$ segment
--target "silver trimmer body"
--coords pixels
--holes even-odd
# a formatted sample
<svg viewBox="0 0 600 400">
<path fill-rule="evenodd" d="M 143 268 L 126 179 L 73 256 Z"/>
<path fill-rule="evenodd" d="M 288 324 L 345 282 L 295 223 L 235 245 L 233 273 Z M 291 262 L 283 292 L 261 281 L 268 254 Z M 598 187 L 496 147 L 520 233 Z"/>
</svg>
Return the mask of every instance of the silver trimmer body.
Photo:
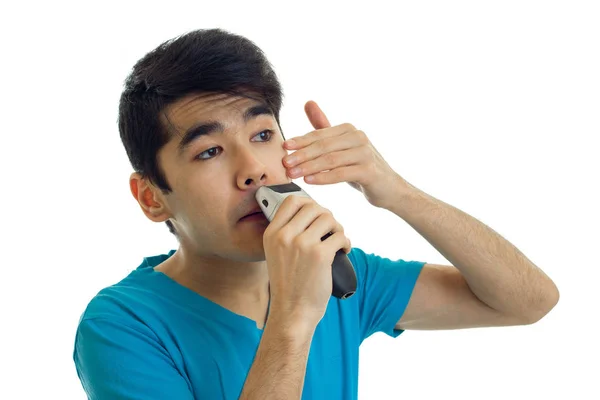
<svg viewBox="0 0 600 400">
<path fill-rule="evenodd" d="M 255 197 L 263 213 L 269 221 L 272 221 L 278 209 L 287 196 L 293 195 L 311 198 L 303 189 L 294 183 L 287 184 L 273 185 L 260 187 L 256 193 Z M 355 293 L 357 285 L 357 280 L 354 268 L 351 262 L 344 251 L 340 248 L 336 253 L 332 266 L 332 295 L 340 299 L 346 299 L 350 297 Z M 321 238 L 322 241 L 326 239 L 332 234 L 330 233 Z"/>
</svg>

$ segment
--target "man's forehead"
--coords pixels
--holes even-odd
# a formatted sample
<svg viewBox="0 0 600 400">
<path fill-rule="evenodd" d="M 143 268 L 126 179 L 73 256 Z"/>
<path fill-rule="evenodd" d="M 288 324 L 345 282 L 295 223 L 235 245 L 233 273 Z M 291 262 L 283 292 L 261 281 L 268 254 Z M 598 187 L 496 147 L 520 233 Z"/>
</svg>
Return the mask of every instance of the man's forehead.
<svg viewBox="0 0 600 400">
<path fill-rule="evenodd" d="M 165 115 L 170 121 L 193 118 L 210 119 L 214 118 L 218 115 L 222 116 L 237 113 L 241 113 L 250 106 L 259 103 L 259 101 L 245 97 L 219 93 L 205 93 L 201 94 L 194 94 L 188 95 L 165 108 Z"/>
</svg>

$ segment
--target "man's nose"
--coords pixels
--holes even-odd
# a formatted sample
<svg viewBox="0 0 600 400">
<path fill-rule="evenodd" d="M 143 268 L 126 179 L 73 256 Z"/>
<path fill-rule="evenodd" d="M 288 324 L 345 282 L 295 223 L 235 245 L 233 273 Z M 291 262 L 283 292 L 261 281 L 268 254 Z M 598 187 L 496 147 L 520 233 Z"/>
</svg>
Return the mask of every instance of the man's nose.
<svg viewBox="0 0 600 400">
<path fill-rule="evenodd" d="M 247 189 L 253 186 L 259 186 L 264 185 L 264 183 L 267 179 L 267 169 L 265 165 L 251 149 L 243 149 L 238 152 L 237 157 L 238 163 L 237 168 L 237 184 L 240 189 Z"/>
</svg>

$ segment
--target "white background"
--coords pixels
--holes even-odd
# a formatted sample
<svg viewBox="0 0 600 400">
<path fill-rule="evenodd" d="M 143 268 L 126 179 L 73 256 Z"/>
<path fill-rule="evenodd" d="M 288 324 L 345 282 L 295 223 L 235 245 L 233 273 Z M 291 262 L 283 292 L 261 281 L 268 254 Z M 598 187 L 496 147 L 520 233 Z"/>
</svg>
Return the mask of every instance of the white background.
<svg viewBox="0 0 600 400">
<path fill-rule="evenodd" d="M 215 1 L 122 2 L 118 6 L 87 2 L 32 2 L 1 6 L 2 144 L 0 148 L 2 239 L 0 392 L 0 399 L 85 399 L 72 359 L 73 341 L 78 318 L 91 297 L 138 266 L 143 256 L 164 253 L 177 245 L 164 225 L 147 222 L 128 190 L 130 168 L 116 126 L 118 100 L 125 77 L 138 59 L 163 41 L 193 29 L 219 27 L 250 37 L 266 52 L 283 84 L 285 96 L 281 122 L 288 138 L 311 131 L 302 107 L 307 100 L 317 100 L 334 125 L 348 121 L 364 131 L 395 170 L 417 187 L 483 221 L 513 243 L 556 281 L 562 296 L 556 308 L 538 324 L 522 327 L 430 332 L 406 332 L 396 340 L 379 333 L 366 341 L 361 350 L 359 398 L 524 399 L 542 398 L 599 399 L 597 335 L 599 261 L 600 79 L 600 13 L 597 1 L 508 1 L 332 2 Z M 387 211 L 376 209 L 346 184 L 315 188 L 298 181 L 320 202 L 333 211 L 356 247 L 391 258 L 443 263 L 447 261 L 407 224 Z"/>
</svg>

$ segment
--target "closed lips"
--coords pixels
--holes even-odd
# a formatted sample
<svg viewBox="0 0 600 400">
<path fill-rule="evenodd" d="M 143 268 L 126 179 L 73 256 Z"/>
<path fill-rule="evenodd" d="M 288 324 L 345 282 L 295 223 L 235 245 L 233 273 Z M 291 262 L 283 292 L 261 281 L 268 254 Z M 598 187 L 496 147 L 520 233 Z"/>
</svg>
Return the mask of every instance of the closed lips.
<svg viewBox="0 0 600 400">
<path fill-rule="evenodd" d="M 243 215 L 245 216 L 239 219 L 242 219 L 252 215 L 258 214 L 262 214 L 262 210 L 258 209 L 259 210 L 255 210 L 251 211 L 245 215 Z"/>
</svg>

